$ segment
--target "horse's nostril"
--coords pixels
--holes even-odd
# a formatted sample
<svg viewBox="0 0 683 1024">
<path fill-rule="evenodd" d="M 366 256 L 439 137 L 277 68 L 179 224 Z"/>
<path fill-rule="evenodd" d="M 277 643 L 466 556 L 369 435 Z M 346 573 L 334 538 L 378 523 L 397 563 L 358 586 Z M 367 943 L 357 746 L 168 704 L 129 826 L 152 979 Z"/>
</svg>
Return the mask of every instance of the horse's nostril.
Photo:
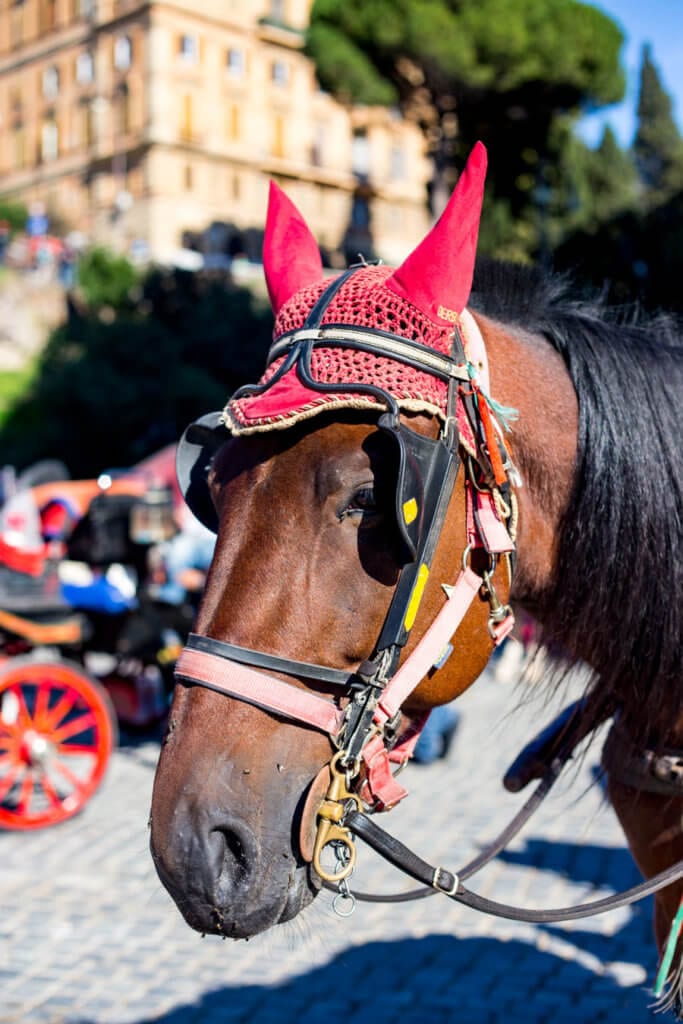
<svg viewBox="0 0 683 1024">
<path fill-rule="evenodd" d="M 250 866 L 253 861 L 253 844 L 246 835 L 241 834 L 234 827 L 226 826 L 211 828 L 209 839 L 213 854 L 217 881 L 232 888 L 241 884 L 247 877 L 250 871 Z"/>
</svg>

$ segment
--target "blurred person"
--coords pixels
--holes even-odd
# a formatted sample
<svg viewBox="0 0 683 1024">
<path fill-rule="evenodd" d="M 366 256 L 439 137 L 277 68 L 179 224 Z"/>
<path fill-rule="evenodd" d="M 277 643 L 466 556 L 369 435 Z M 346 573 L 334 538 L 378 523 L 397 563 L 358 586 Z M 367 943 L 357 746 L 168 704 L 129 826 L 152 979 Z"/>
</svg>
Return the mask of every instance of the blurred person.
<svg viewBox="0 0 683 1024">
<path fill-rule="evenodd" d="M 437 760 L 446 758 L 449 752 L 460 721 L 460 711 L 455 708 L 454 703 L 433 707 L 423 727 L 413 752 L 413 760 L 419 764 L 431 764 Z"/>
<path fill-rule="evenodd" d="M 155 600 L 172 605 L 194 604 L 204 585 L 208 569 L 212 560 L 216 539 L 216 535 L 200 523 L 184 505 L 178 515 L 179 522 L 177 532 L 170 538 L 155 546 L 151 555 L 151 568 L 148 592 Z"/>
<path fill-rule="evenodd" d="M 68 243 L 64 243 L 58 259 L 58 270 L 57 274 L 59 283 L 66 289 L 70 289 L 74 286 L 76 278 L 76 269 L 77 257 L 75 252 Z"/>
<path fill-rule="evenodd" d="M 0 266 L 5 264 L 6 255 L 10 239 L 10 226 L 8 221 L 3 218 L 0 222 Z"/>
</svg>

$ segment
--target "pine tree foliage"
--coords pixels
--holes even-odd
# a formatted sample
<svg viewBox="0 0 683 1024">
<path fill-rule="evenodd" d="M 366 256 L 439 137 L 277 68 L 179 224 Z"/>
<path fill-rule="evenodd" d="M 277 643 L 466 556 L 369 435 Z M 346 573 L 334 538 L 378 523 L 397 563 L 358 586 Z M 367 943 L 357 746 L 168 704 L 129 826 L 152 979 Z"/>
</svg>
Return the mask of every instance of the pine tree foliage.
<svg viewBox="0 0 683 1024">
<path fill-rule="evenodd" d="M 646 45 L 643 49 L 640 77 L 640 87 L 637 111 L 638 124 L 633 149 L 640 176 L 648 194 L 648 206 L 665 200 L 683 188 L 683 141 L 674 119 L 671 98 L 662 84 L 659 73 L 653 59 L 650 46 Z"/>
<path fill-rule="evenodd" d="M 640 190 L 635 162 L 630 152 L 621 148 L 611 127 L 606 125 L 601 141 L 596 149 L 589 151 L 586 170 L 586 183 L 590 192 L 585 204 L 588 218 L 598 223 L 606 221 L 637 205 Z"/>
<path fill-rule="evenodd" d="M 556 121 L 576 117 L 580 111 L 619 101 L 624 92 L 624 75 L 618 59 L 623 37 L 617 25 L 598 8 L 573 0 L 315 0 L 307 42 L 323 87 L 347 102 L 396 104 L 424 130 L 434 164 L 432 195 L 442 197 L 450 191 L 473 143 L 480 138 L 489 149 L 490 169 L 482 232 L 483 250 L 495 243 L 497 254 L 513 258 L 527 257 L 539 244 L 539 201 L 547 192 L 546 168 L 558 163 L 557 140 L 567 135 L 554 130 Z M 439 213 L 439 203 L 433 203 L 433 213 Z"/>
</svg>

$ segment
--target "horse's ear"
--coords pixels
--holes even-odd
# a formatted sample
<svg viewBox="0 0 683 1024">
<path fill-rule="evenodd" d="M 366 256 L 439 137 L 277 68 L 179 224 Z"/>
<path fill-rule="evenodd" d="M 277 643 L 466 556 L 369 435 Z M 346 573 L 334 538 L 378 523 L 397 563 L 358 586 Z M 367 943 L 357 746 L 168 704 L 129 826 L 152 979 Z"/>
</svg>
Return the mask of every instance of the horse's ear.
<svg viewBox="0 0 683 1024">
<path fill-rule="evenodd" d="M 479 141 L 470 154 L 467 164 L 443 213 L 429 233 L 387 280 L 387 287 L 422 310 L 431 320 L 445 325 L 453 322 L 454 315 L 464 309 L 471 291 L 487 162 L 486 148 Z"/>
<path fill-rule="evenodd" d="M 297 208 L 279 187 L 272 180 L 270 184 L 269 202 L 263 242 L 263 266 L 273 312 L 277 314 L 284 303 L 297 291 L 320 280 L 322 276 L 322 261 L 318 244 Z"/>
</svg>

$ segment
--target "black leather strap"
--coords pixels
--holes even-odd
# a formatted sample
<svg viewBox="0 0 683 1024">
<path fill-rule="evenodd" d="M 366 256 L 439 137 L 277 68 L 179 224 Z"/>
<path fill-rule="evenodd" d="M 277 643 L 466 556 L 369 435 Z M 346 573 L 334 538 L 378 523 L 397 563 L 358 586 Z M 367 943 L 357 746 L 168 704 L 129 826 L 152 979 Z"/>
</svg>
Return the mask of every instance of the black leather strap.
<svg viewBox="0 0 683 1024">
<path fill-rule="evenodd" d="M 397 839 L 382 829 L 371 819 L 361 811 L 351 811 L 345 818 L 344 824 L 354 833 L 361 838 L 393 865 L 423 884 L 449 895 L 454 895 L 458 888 L 458 877 L 446 869 L 431 866 Z"/>
<path fill-rule="evenodd" d="M 423 344 L 373 328 L 357 329 L 347 325 L 326 324 L 315 337 L 307 338 L 302 332 L 308 328 L 301 328 L 279 337 L 270 348 L 267 359 L 268 365 L 306 339 L 314 347 L 351 349 L 398 361 L 446 382 L 469 380 L 469 374 L 464 364 L 444 356 L 435 355 L 433 350 Z"/>
<path fill-rule="evenodd" d="M 190 633 L 186 645 L 187 649 L 200 651 L 253 667 L 262 668 L 320 682 L 329 683 L 336 686 L 348 687 L 355 679 L 355 674 L 310 663 L 298 661 L 238 646 L 201 635 Z"/>
<path fill-rule="evenodd" d="M 459 880 L 463 881 L 477 873 L 504 849 L 519 832 L 547 796 L 561 772 L 564 765 L 564 760 L 557 759 L 547 771 L 532 794 L 504 829 L 458 872 Z M 426 887 L 397 893 L 384 893 L 380 894 L 361 892 L 354 889 L 350 894 L 360 902 L 383 903 L 408 902 L 432 896 L 438 891 L 430 885 Z M 323 882 L 324 886 L 332 891 L 337 891 L 337 886 L 331 883 Z"/>
<path fill-rule="evenodd" d="M 547 763 L 545 773 L 533 794 L 499 835 L 457 873 L 431 866 L 359 811 L 352 811 L 345 816 L 345 825 L 397 868 L 424 883 L 424 887 L 394 894 L 372 894 L 350 890 L 349 895 L 362 902 L 405 902 L 429 897 L 440 891 L 451 898 L 481 912 L 508 919 L 536 923 L 548 923 L 579 919 L 616 909 L 646 897 L 683 878 L 683 861 L 678 862 L 647 881 L 613 896 L 572 907 L 543 910 L 529 910 L 490 900 L 465 888 L 462 883 L 480 870 L 500 852 L 520 830 L 551 789 L 577 744 L 586 736 L 588 730 L 581 727 L 581 701 L 569 707 L 546 731 L 543 737 L 557 739 L 562 734 L 561 747 Z M 327 889 L 336 889 L 332 884 L 324 883 Z"/>
<path fill-rule="evenodd" d="M 354 265 L 332 280 L 319 297 L 309 312 L 304 323 L 304 328 L 318 327 L 323 315 L 329 304 L 336 293 L 354 272 L 356 270 L 360 269 L 360 265 Z"/>
<path fill-rule="evenodd" d="M 568 908 L 555 908 L 544 910 L 532 910 L 520 908 L 490 900 L 461 887 L 453 899 L 473 909 L 498 917 L 524 922 L 546 924 L 580 919 L 611 911 L 638 901 L 647 897 L 683 878 L 683 861 L 678 861 L 676 864 L 648 880 L 618 894 Z"/>
<path fill-rule="evenodd" d="M 443 868 L 430 865 L 377 825 L 362 812 L 353 810 L 345 816 L 344 824 L 382 856 L 405 873 L 455 900 L 481 912 L 506 919 L 531 923 L 552 923 L 580 919 L 619 908 L 649 896 L 683 878 L 683 860 L 648 880 L 618 894 L 571 907 L 540 910 L 522 908 L 490 900 L 465 888 L 459 880 L 458 875 Z"/>
</svg>

